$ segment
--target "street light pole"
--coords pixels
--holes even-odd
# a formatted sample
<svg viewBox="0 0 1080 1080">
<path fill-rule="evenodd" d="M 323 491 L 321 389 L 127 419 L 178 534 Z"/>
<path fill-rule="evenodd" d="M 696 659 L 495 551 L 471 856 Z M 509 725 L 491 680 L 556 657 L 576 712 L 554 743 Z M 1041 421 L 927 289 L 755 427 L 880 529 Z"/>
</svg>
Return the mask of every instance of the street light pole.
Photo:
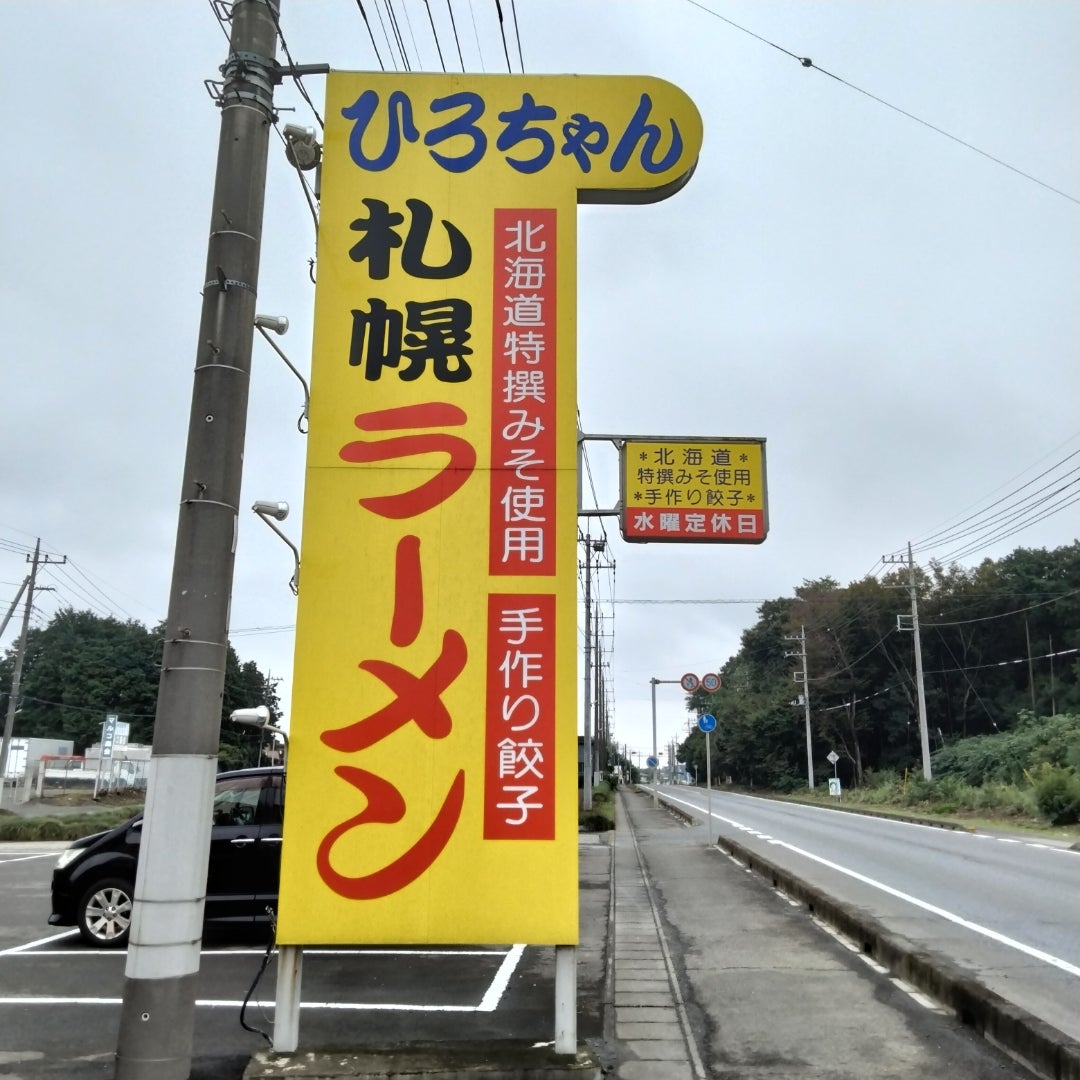
<svg viewBox="0 0 1080 1080">
<path fill-rule="evenodd" d="M 656 728 L 656 686 L 660 680 L 654 677 L 650 679 L 652 707 L 652 757 L 654 762 L 658 762 L 658 752 Z M 652 768 L 653 776 L 653 806 L 658 807 L 657 767 L 655 763 Z"/>
</svg>

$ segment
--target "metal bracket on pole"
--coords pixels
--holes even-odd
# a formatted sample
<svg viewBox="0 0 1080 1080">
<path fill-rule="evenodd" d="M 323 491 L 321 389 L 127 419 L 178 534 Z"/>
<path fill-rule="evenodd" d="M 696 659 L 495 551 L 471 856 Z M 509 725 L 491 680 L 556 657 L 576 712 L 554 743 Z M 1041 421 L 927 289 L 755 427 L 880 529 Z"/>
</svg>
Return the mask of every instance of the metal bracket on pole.
<svg viewBox="0 0 1080 1080">
<path fill-rule="evenodd" d="M 576 946 L 555 946 L 555 1050 L 556 1054 L 577 1055 L 577 1014 L 576 1003 L 577 991 Z"/>
<path fill-rule="evenodd" d="M 298 946 L 281 946 L 278 950 L 275 1018 L 273 1032 L 273 1051 L 280 1053 L 292 1053 L 298 1048 L 303 950 Z"/>
</svg>

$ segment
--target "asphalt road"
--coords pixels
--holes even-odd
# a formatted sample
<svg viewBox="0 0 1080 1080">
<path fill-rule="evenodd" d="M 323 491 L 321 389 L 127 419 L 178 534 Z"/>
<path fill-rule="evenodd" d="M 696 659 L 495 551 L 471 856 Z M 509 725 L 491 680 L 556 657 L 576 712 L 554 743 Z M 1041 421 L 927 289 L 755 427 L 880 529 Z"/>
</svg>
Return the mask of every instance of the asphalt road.
<svg viewBox="0 0 1080 1080">
<path fill-rule="evenodd" d="M 687 1042 L 698 1047 L 681 1070 L 660 1072 L 656 1062 L 634 1072 L 620 1065 L 618 1080 L 1018 1080 L 1032 1075 L 908 984 L 809 917 L 805 907 L 770 887 L 767 881 L 707 842 L 703 827 L 690 827 L 664 809 L 653 809 L 650 797 L 629 791 L 620 797 L 619 831 L 616 842 L 616 1014 L 620 1003 L 620 878 L 628 845 L 640 860 L 654 916 L 689 1027 Z"/>
<path fill-rule="evenodd" d="M 711 795 L 712 837 L 730 836 L 839 899 L 867 911 L 892 930 L 947 957 L 974 973 L 986 986 L 1074 1038 L 1080 1038 L 1080 876 L 1080 854 L 1059 847 L 1007 837 L 943 829 L 716 791 Z M 705 790 L 678 786 L 663 789 L 664 797 L 704 820 L 709 802 Z"/>
<path fill-rule="evenodd" d="M 300 1049 L 381 1044 L 520 1038 L 550 1042 L 554 1029 L 554 950 L 502 945 L 483 948 L 304 949 Z M 24 1080 L 112 1080 L 126 953 L 85 947 L 76 932 L 47 926 L 49 882 L 57 851 L 5 844 L 0 847 L 0 1055 L 0 1077 Z M 240 1026 L 240 1006 L 264 959 L 265 940 L 222 935 L 205 938 L 200 970 L 194 1046 L 196 1080 L 239 1080 L 252 1054 L 268 1045 L 262 1036 Z M 603 943 L 607 925 L 609 848 L 600 844 L 581 846 L 582 943 L 579 949 L 579 1038 L 598 1039 L 602 1036 Z M 271 1033 L 276 971 L 272 962 L 256 991 L 244 1017 L 248 1026 Z"/>
</svg>

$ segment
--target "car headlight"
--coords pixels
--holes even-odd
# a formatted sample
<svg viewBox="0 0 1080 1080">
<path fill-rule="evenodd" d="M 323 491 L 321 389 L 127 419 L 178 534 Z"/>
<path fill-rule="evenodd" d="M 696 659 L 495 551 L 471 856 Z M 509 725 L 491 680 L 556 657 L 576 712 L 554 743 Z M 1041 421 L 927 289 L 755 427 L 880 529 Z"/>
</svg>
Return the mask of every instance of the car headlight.
<svg viewBox="0 0 1080 1080">
<path fill-rule="evenodd" d="M 58 869 L 63 869 L 85 850 L 82 848 L 71 847 L 61 852 L 58 857 L 56 867 Z"/>
</svg>

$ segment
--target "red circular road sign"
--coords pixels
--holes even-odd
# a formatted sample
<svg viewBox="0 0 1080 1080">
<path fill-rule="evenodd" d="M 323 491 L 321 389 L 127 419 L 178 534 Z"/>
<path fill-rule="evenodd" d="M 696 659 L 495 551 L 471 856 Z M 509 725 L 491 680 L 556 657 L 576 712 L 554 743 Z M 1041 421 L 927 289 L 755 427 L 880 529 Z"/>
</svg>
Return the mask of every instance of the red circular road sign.
<svg viewBox="0 0 1080 1080">
<path fill-rule="evenodd" d="M 703 689 L 710 692 L 718 690 L 721 685 L 721 679 L 719 675 L 714 673 L 707 673 L 702 677 L 701 682 Z"/>
<path fill-rule="evenodd" d="M 699 682 L 698 676 L 692 673 L 686 673 L 681 677 L 680 682 L 681 687 L 687 692 L 692 692 L 697 689 Z"/>
</svg>

